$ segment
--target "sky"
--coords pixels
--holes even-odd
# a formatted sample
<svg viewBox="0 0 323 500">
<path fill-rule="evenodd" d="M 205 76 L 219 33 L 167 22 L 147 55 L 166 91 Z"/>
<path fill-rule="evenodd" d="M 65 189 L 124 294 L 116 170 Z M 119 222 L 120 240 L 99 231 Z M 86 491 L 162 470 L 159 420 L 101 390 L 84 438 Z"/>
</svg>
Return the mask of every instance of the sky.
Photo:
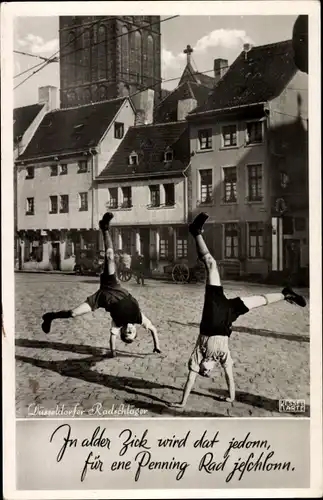
<svg viewBox="0 0 323 500">
<path fill-rule="evenodd" d="M 227 59 L 230 65 L 240 53 L 244 43 L 250 43 L 254 45 L 261 45 L 291 39 L 293 26 L 297 16 L 281 15 L 273 16 L 265 15 L 263 16 L 181 16 L 161 23 L 162 67 L 162 78 L 166 80 L 175 78 L 179 79 L 169 82 L 164 82 L 161 87 L 169 89 L 175 88 L 186 64 L 186 58 L 183 51 L 189 43 L 193 48 L 192 61 L 194 69 L 202 72 L 212 70 L 214 59 L 219 58 Z M 58 34 L 59 22 L 58 16 L 46 17 L 16 17 L 14 24 L 14 50 L 30 53 L 36 56 L 50 57 L 59 50 Z M 14 88 L 14 107 L 29 105 L 38 101 L 38 88 L 47 85 L 59 86 L 59 63 L 50 64 L 23 83 L 24 79 L 30 75 L 32 71 L 26 73 L 20 76 L 16 76 L 42 61 L 38 58 L 14 53 Z M 170 16 L 160 16 L 162 20 Z"/>
</svg>

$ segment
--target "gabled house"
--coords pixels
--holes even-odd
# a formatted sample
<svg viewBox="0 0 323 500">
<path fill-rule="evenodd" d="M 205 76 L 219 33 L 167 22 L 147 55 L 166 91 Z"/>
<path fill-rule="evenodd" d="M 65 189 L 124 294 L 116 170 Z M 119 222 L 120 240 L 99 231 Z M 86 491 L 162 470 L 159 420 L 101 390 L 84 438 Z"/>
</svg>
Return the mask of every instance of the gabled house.
<svg viewBox="0 0 323 500">
<path fill-rule="evenodd" d="M 100 174 L 135 120 L 135 110 L 129 98 L 121 98 L 77 107 L 52 111 L 46 114 L 23 153 L 16 159 L 17 179 L 17 228 L 20 241 L 20 267 L 24 269 L 50 269 L 73 270 L 75 261 L 75 256 L 79 249 L 96 248 L 98 239 L 98 219 L 93 179 Z"/>
<path fill-rule="evenodd" d="M 23 153 L 34 135 L 40 123 L 47 112 L 58 107 L 58 99 L 57 88 L 52 86 L 46 86 L 38 88 L 38 103 L 16 108 L 13 111 L 13 137 L 14 159 L 15 160 Z M 14 224 L 15 236 L 17 233 L 17 179 L 16 170 L 14 167 Z M 14 249 L 15 263 L 15 267 L 18 268 L 19 264 L 18 260 L 19 240 L 15 237 Z"/>
<path fill-rule="evenodd" d="M 144 256 L 147 268 L 157 271 L 163 271 L 163 267 L 174 260 L 187 257 L 187 211 L 188 205 L 187 176 L 190 159 L 188 129 L 186 121 L 172 123 L 156 124 L 129 128 L 122 142 L 95 181 L 98 194 L 98 211 L 101 215 L 107 210 L 115 212 L 113 231 L 115 248 L 124 250 L 133 256 L 137 250 Z"/>
<path fill-rule="evenodd" d="M 209 96 L 210 89 L 197 83 L 189 81 L 184 81 L 164 98 L 155 108 L 154 113 L 154 119 L 155 123 L 162 123 L 178 121 L 183 121 L 189 112 L 193 111 L 198 106 L 203 105 Z"/>
<path fill-rule="evenodd" d="M 228 66 L 228 61 L 220 59 L 214 60 L 214 77 L 206 74 L 200 73 L 194 70 L 191 64 L 191 56 L 193 49 L 188 45 L 184 52 L 187 57 L 187 62 L 177 87 L 168 93 L 155 108 L 154 113 L 154 123 L 161 123 L 179 121 L 185 120 L 188 113 L 192 111 L 198 106 L 202 106 L 207 100 L 217 81 Z"/>
<path fill-rule="evenodd" d="M 192 189 L 191 206 L 192 215 L 203 209 L 211 215 L 205 234 L 208 242 L 221 266 L 224 276 L 249 274 L 267 276 L 273 272 L 295 274 L 308 268 L 308 188 L 307 113 L 308 85 L 307 76 L 296 68 L 291 40 L 257 47 L 245 46 L 242 52 L 220 79 L 205 104 L 194 109 L 188 116 L 190 128 Z"/>
</svg>

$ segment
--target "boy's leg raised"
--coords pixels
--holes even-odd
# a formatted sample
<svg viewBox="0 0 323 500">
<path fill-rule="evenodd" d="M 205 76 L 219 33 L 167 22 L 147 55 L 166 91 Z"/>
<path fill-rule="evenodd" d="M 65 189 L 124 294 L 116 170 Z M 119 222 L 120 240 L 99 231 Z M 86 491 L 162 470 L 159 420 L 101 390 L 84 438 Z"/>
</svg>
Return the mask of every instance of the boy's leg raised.
<svg viewBox="0 0 323 500">
<path fill-rule="evenodd" d="M 219 275 L 218 267 L 216 261 L 210 253 L 202 235 L 203 230 L 203 226 L 208 218 L 208 214 L 201 212 L 194 220 L 189 226 L 189 230 L 195 240 L 198 257 L 204 264 L 206 269 L 207 275 L 207 279 L 206 283 L 210 285 L 217 286 L 221 286 L 220 273 Z"/>
<path fill-rule="evenodd" d="M 110 222 L 113 217 L 112 213 L 107 212 L 103 217 L 99 224 L 101 230 L 103 235 L 104 245 L 105 250 L 104 273 L 108 275 L 112 275 L 116 273 L 116 266 L 114 254 L 113 244 L 110 231 Z"/>
</svg>

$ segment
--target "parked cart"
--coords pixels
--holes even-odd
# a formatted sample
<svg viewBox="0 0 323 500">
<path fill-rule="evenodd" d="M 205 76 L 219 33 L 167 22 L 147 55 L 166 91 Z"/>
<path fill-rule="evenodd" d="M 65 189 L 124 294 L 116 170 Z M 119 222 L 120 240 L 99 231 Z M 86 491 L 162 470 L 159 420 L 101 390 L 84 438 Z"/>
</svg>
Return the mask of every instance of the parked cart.
<svg viewBox="0 0 323 500">
<path fill-rule="evenodd" d="M 182 260 L 166 266 L 165 266 L 164 270 L 166 274 L 170 275 L 174 283 L 181 283 L 204 282 L 205 280 L 205 269 L 203 263 L 198 260 L 195 262 L 190 264 L 187 260 Z"/>
</svg>

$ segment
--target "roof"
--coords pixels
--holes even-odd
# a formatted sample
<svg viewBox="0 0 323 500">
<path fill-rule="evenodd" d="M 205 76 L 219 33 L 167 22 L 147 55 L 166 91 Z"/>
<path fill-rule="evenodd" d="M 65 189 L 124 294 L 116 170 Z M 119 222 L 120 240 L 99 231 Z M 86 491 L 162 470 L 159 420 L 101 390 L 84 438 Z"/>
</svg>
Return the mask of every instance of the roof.
<svg viewBox="0 0 323 500">
<path fill-rule="evenodd" d="M 100 140 L 124 102 L 127 98 L 121 98 L 72 108 L 61 109 L 50 112 L 46 114 L 32 139 L 23 153 L 18 160 L 33 158 L 84 150 L 88 148 L 97 146 Z"/>
<path fill-rule="evenodd" d="M 23 107 L 15 108 L 13 112 L 14 128 L 14 142 L 16 143 L 19 139 L 23 135 L 34 120 L 45 104 L 33 104 Z"/>
<path fill-rule="evenodd" d="M 188 124 L 184 122 L 179 122 L 162 124 L 146 125 L 129 128 L 123 140 L 115 153 L 97 179 L 124 177 L 128 178 L 158 174 L 162 175 L 166 175 L 183 172 L 188 165 L 190 160 L 189 141 Z M 173 160 L 166 163 L 164 161 L 164 153 L 169 146 L 173 151 Z M 138 165 L 134 166 L 129 164 L 129 157 L 132 152 L 138 153 Z"/>
<path fill-rule="evenodd" d="M 155 122 L 163 123 L 169 121 L 177 121 L 177 109 L 178 101 L 190 98 L 197 100 L 197 106 L 201 106 L 207 99 L 211 90 L 194 82 L 184 81 L 167 96 L 159 104 L 155 109 L 154 116 Z"/>
<path fill-rule="evenodd" d="M 217 84 L 209 98 L 205 104 L 195 109 L 191 114 L 200 113 L 211 110 L 223 109 L 238 106 L 254 104 L 268 101 L 278 96 L 288 84 L 297 71 L 294 61 L 294 57 L 292 45 L 292 40 L 260 46 L 253 47 L 248 53 L 242 52 Z"/>
<path fill-rule="evenodd" d="M 205 74 L 195 71 L 190 63 L 188 63 L 185 68 L 184 70 L 181 78 L 179 84 L 180 85 L 186 81 L 188 81 L 196 83 L 204 86 L 210 89 L 213 89 L 215 85 L 215 78 Z"/>
</svg>

